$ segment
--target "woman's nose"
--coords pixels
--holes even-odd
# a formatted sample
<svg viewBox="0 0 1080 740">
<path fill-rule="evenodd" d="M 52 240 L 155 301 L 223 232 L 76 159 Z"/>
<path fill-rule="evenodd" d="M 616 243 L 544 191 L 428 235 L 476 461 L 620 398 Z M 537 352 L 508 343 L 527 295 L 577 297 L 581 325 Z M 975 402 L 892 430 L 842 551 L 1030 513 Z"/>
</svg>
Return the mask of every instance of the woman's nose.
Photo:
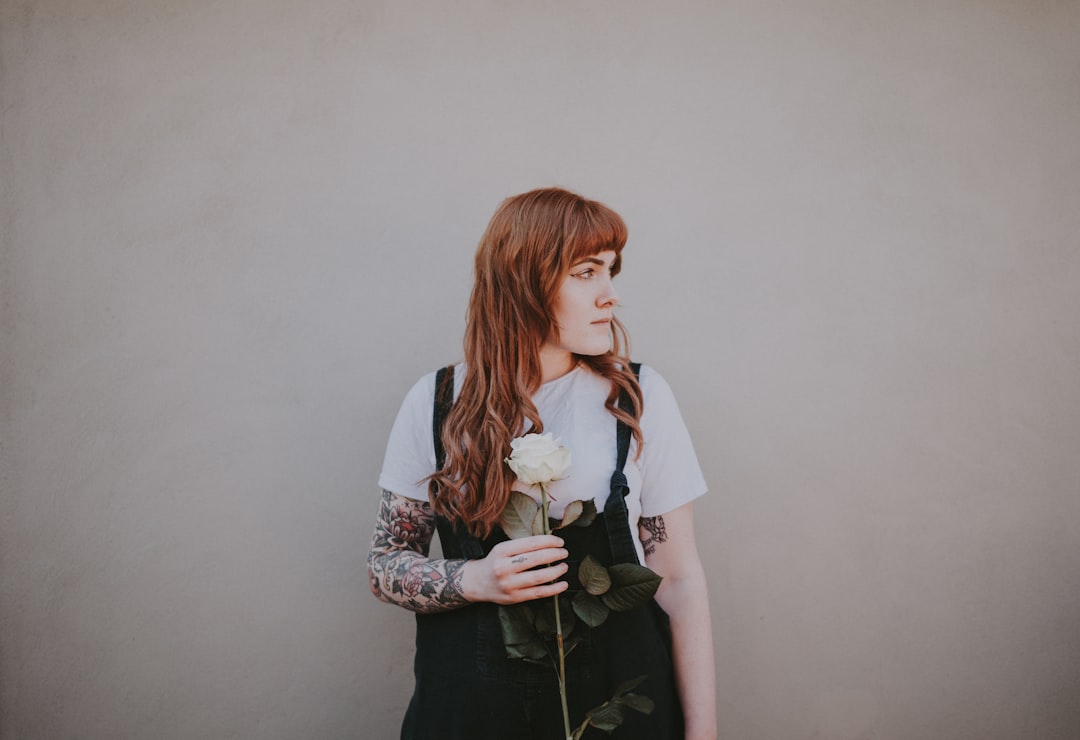
<svg viewBox="0 0 1080 740">
<path fill-rule="evenodd" d="M 604 289 L 598 297 L 597 303 L 601 307 L 613 307 L 619 304 L 619 296 L 612 281 L 608 278 Z"/>
</svg>

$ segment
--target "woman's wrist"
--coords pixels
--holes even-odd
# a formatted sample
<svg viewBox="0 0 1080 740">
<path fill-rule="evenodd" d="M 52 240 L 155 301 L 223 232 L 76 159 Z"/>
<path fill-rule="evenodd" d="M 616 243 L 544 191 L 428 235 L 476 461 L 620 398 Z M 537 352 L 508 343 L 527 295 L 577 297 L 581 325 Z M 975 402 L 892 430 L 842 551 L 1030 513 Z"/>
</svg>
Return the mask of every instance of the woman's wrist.
<svg viewBox="0 0 1080 740">
<path fill-rule="evenodd" d="M 482 600 L 478 587 L 476 575 L 476 567 L 477 561 L 469 560 L 462 560 L 459 568 L 457 568 L 454 574 L 457 589 L 463 599 L 467 602 L 474 602 Z"/>
</svg>

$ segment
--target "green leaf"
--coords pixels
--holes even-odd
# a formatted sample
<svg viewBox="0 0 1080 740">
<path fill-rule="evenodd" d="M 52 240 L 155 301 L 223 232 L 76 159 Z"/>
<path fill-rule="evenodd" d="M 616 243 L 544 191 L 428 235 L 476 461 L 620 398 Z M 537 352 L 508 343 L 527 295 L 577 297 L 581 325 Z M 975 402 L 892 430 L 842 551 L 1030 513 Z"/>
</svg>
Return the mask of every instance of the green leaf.
<svg viewBox="0 0 1080 740">
<path fill-rule="evenodd" d="M 536 510 L 530 526 L 530 535 L 541 535 L 546 534 L 545 529 L 546 522 L 543 512 L 542 507 L 538 507 Z"/>
<path fill-rule="evenodd" d="M 502 630 L 502 642 L 508 645 L 525 642 L 531 636 L 536 634 L 536 630 L 531 623 L 537 618 L 529 604 L 515 604 L 511 606 L 499 606 L 499 626 Z"/>
<path fill-rule="evenodd" d="M 577 622 L 569 596 L 565 592 L 559 595 L 560 609 L 560 614 L 563 626 L 564 637 L 568 636 L 573 633 L 575 627 Z"/>
<path fill-rule="evenodd" d="M 612 732 L 621 725 L 624 719 L 624 713 L 621 705 L 616 702 L 607 702 L 588 713 L 589 723 L 593 726 L 610 734 Z"/>
<path fill-rule="evenodd" d="M 647 715 L 652 713 L 655 707 L 654 702 L 646 696 L 630 693 L 632 689 L 639 685 L 645 680 L 647 676 L 643 675 L 625 682 L 618 687 L 612 699 L 586 713 L 586 720 L 588 724 L 609 733 L 621 725 L 625 718 L 625 710 L 630 709 Z"/>
<path fill-rule="evenodd" d="M 582 501 L 583 507 L 582 512 L 574 521 L 570 523 L 570 526 L 581 527 L 587 527 L 593 522 L 597 515 L 596 503 L 592 500 Z"/>
<path fill-rule="evenodd" d="M 504 643 L 508 657 L 536 660 L 544 658 L 547 652 L 542 640 L 533 625 L 535 616 L 532 608 L 527 604 L 519 604 L 510 606 L 499 606 L 498 615 Z"/>
<path fill-rule="evenodd" d="M 557 632 L 553 599 L 549 598 L 536 605 L 534 623 L 536 632 L 547 638 L 555 638 Z M 567 597 L 563 596 L 560 600 L 560 615 L 564 638 L 572 633 L 576 622 L 571 605 Z"/>
<path fill-rule="evenodd" d="M 532 523 L 540 507 L 531 497 L 518 491 L 511 491 L 509 500 L 503 514 L 502 528 L 510 540 L 530 536 Z"/>
<path fill-rule="evenodd" d="M 517 605 L 499 606 L 497 611 L 503 638 L 505 643 L 515 643 L 523 641 L 535 632 L 533 625 L 535 614 L 532 606 L 528 603 L 521 603 Z"/>
<path fill-rule="evenodd" d="M 586 592 L 595 596 L 603 595 L 611 588 L 612 581 L 607 568 L 603 566 L 590 555 L 587 555 L 579 567 L 578 578 Z"/>
<path fill-rule="evenodd" d="M 649 697 L 633 693 L 628 693 L 618 699 L 623 704 L 627 707 L 646 715 L 651 714 L 655 708 L 655 703 Z"/>
<path fill-rule="evenodd" d="M 597 597 L 583 591 L 575 595 L 572 601 L 572 608 L 575 614 L 589 627 L 597 627 L 606 620 L 610 612 L 609 608 Z"/>
<path fill-rule="evenodd" d="M 539 636 L 534 636 L 534 638 L 528 642 L 516 645 L 506 645 L 507 657 L 513 659 L 522 659 L 531 662 L 546 665 L 547 650 Z"/>
<path fill-rule="evenodd" d="M 547 600 L 536 610 L 535 631 L 541 635 L 547 637 L 554 637 L 556 633 L 556 628 L 554 610 L 553 606 L 550 600 Z"/>
<path fill-rule="evenodd" d="M 604 603 L 613 610 L 621 612 L 628 611 L 645 603 L 656 593 L 661 581 L 661 577 L 646 567 L 628 563 L 619 563 L 607 569 L 613 585 L 602 597 Z"/>
<path fill-rule="evenodd" d="M 619 685 L 619 686 L 614 693 L 613 698 L 618 698 L 626 694 L 641 685 L 647 678 L 647 674 L 642 674 L 642 675 L 626 681 Z"/>
<path fill-rule="evenodd" d="M 570 525 L 580 517 L 584 508 L 584 502 L 579 500 L 569 502 L 564 511 L 563 518 L 554 529 L 562 528 Z"/>
</svg>

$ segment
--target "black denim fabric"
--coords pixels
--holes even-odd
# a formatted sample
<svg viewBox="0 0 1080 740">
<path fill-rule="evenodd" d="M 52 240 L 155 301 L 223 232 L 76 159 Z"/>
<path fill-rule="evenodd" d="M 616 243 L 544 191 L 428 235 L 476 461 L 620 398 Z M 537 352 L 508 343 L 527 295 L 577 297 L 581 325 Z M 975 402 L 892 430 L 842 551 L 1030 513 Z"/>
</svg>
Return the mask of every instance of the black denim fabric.
<svg viewBox="0 0 1080 740">
<path fill-rule="evenodd" d="M 441 613 L 416 615 L 415 689 L 400 732 L 401 740 L 558 740 L 564 737 L 557 676 L 554 667 L 506 657 L 495 604 L 479 603 Z M 568 705 L 573 729 L 584 719 L 586 712 L 608 700 L 620 683 L 646 673 L 649 678 L 634 691 L 654 700 L 656 707 L 649 716 L 628 709 L 624 723 L 609 736 L 618 740 L 676 740 L 682 737 L 682 717 L 674 681 L 667 616 L 654 601 L 627 613 L 612 612 L 603 625 L 586 631 L 589 635 L 566 658 Z M 627 491 L 623 470 L 630 436 L 628 428 L 619 423 L 617 463 L 605 508 L 588 527 L 559 530 L 570 553 L 568 578 L 572 589 L 579 586 L 576 579 L 577 565 L 589 554 L 603 564 L 637 561 L 623 498 Z M 437 524 L 445 558 L 480 558 L 506 537 L 499 529 L 483 542 L 440 518 Z M 441 370 L 437 378 L 435 421 L 436 453 L 441 467 L 443 450 L 437 436 L 452 394 L 452 368 Z M 602 736 L 601 730 L 589 729 L 585 737 Z"/>
</svg>

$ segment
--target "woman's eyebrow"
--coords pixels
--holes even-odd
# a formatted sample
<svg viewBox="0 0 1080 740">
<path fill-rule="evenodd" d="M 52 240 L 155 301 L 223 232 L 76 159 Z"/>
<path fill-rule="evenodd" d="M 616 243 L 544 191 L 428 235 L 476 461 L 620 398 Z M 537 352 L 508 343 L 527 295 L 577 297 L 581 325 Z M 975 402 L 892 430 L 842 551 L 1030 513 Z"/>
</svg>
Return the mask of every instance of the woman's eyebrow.
<svg viewBox="0 0 1080 740">
<path fill-rule="evenodd" d="M 580 260 L 576 265 L 580 265 L 582 264 L 589 263 L 601 266 L 605 266 L 605 262 L 599 258 L 595 257 L 588 257 Z"/>
</svg>

